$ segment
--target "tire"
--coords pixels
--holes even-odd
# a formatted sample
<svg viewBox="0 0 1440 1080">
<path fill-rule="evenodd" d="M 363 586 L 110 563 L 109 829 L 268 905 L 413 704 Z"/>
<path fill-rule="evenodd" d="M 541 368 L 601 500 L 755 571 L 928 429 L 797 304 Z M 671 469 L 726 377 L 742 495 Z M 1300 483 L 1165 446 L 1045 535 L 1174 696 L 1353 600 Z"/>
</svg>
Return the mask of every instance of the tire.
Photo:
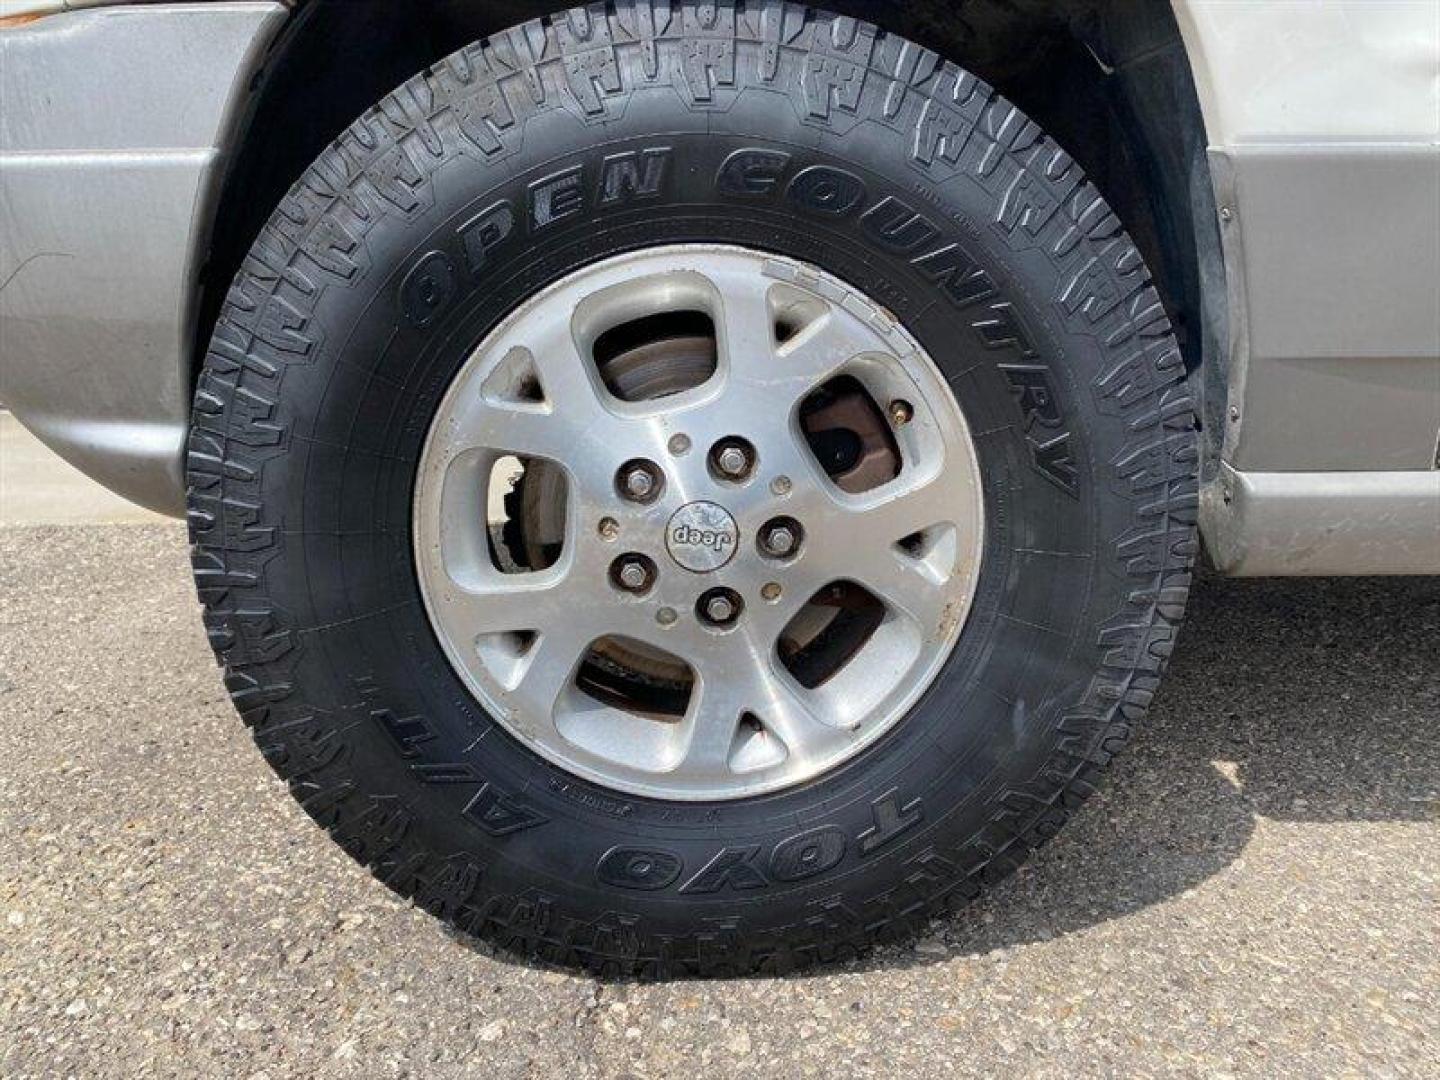
<svg viewBox="0 0 1440 1080">
<path fill-rule="evenodd" d="M 852 957 L 876 943 L 902 939 L 1012 871 L 1067 820 L 1146 712 L 1182 618 L 1196 545 L 1196 426 L 1180 353 L 1143 261 L 1119 222 L 1062 149 L 983 82 L 920 48 L 861 22 L 783 3 L 714 4 L 617 1 L 529 23 L 466 48 L 399 88 L 348 128 L 295 185 L 259 235 L 229 293 L 198 379 L 188 457 L 190 538 L 206 624 L 230 694 L 266 758 L 308 813 L 381 881 L 457 927 L 529 956 L 622 976 L 780 971 Z M 899 723 L 843 764 L 778 791 L 711 801 L 644 797 L 583 778 L 536 753 L 483 708 L 440 644 L 418 584 L 412 517 L 421 451 L 443 398 L 473 345 L 527 299 L 581 267 L 664 244 L 733 244 L 818 268 L 880 303 L 935 360 L 973 437 L 984 503 L 984 551 L 963 631 L 924 694 Z"/>
</svg>

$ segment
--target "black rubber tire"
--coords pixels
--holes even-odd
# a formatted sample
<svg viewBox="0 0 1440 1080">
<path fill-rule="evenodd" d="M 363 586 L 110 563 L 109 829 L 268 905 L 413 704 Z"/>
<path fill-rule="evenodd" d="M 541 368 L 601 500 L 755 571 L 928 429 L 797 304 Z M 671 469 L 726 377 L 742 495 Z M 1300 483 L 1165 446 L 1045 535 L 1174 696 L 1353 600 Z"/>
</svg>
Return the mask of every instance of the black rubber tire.
<svg viewBox="0 0 1440 1080">
<path fill-rule="evenodd" d="M 457 926 L 536 957 L 615 974 L 725 973 L 791 969 L 902 937 L 1019 865 L 1082 801 L 1150 703 L 1183 612 L 1196 542 L 1197 441 L 1181 357 L 1142 260 L 1117 220 L 1064 151 L 988 86 L 931 53 L 859 21 L 780 3 L 616 2 L 535 21 L 469 47 L 399 88 L 351 126 L 297 182 L 261 233 L 229 293 L 199 379 L 188 458 L 193 569 L 229 691 L 266 757 L 310 814 L 382 881 Z M 418 593 L 409 529 L 415 464 L 431 415 L 469 346 L 521 299 L 569 270 L 618 251 L 682 240 L 725 240 L 813 262 L 891 307 L 942 367 L 976 436 L 987 507 L 986 552 L 975 604 L 955 653 L 925 698 L 895 730 L 848 764 L 799 788 L 730 803 L 670 804 L 629 797 L 571 777 L 531 754 L 480 711 L 437 646 Z"/>
</svg>

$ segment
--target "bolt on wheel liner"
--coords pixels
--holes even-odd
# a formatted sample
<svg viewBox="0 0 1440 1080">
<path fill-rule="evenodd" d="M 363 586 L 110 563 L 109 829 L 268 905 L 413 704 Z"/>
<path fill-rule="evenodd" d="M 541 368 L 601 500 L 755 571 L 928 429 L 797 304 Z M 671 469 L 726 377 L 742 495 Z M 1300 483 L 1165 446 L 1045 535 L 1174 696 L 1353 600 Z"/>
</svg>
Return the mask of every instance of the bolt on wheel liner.
<svg viewBox="0 0 1440 1080">
<path fill-rule="evenodd" d="M 199 379 L 188 460 L 195 573 L 229 691 L 265 755 L 313 817 L 388 884 L 442 918 L 526 954 L 614 973 L 715 973 L 784 969 L 851 955 L 968 899 L 1054 833 L 1145 714 L 1182 615 L 1194 545 L 1195 435 L 1183 363 L 1139 254 L 1070 158 L 979 79 L 865 23 L 784 5 L 678 5 L 668 23 L 627 0 L 527 24 L 429 69 L 342 135 L 276 211 L 231 291 Z"/>
</svg>

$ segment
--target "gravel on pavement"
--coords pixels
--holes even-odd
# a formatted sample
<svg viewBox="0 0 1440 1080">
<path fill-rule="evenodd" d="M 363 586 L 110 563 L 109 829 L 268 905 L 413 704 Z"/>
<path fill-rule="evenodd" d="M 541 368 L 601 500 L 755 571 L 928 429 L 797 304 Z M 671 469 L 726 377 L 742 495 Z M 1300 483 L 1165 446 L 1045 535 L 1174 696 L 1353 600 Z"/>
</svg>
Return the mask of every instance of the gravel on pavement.
<svg viewBox="0 0 1440 1080">
<path fill-rule="evenodd" d="M 964 914 L 936 923 L 918 943 L 796 978 L 646 984 L 608 982 L 527 965 L 457 935 L 388 892 L 311 825 L 264 764 L 226 700 L 201 628 L 178 525 L 0 528 L 0 1076 L 58 1076 L 670 1077 L 1069 1076 L 1440 1076 L 1440 580 L 1230 581 L 1202 576 L 1170 675 L 1146 724 L 1098 797 L 1025 869 Z"/>
</svg>

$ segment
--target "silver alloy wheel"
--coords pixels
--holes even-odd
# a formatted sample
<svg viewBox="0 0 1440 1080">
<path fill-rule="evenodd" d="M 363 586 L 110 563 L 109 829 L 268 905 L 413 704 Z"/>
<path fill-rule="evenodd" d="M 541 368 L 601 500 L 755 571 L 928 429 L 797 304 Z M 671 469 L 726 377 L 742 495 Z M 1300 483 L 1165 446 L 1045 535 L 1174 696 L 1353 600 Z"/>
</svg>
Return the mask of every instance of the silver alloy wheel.
<svg viewBox="0 0 1440 1080">
<path fill-rule="evenodd" d="M 559 767 L 620 792 L 677 800 L 716 800 L 755 795 L 803 782 L 849 759 L 901 720 L 955 647 L 972 599 L 983 547 L 983 505 L 974 444 L 952 393 L 931 359 L 887 311 L 821 270 L 780 257 L 732 246 L 688 244 L 642 250 L 578 270 L 521 304 L 468 357 L 441 403 L 421 455 L 414 504 L 414 541 L 420 587 L 433 627 L 452 664 L 490 715 L 528 747 Z M 714 375 L 681 392 L 646 400 L 622 400 L 607 388 L 594 359 L 597 340 L 608 330 L 651 314 L 704 312 L 715 326 Z M 800 425 L 801 401 L 837 375 L 855 379 L 891 420 L 900 466 L 893 478 L 860 493 L 843 491 L 823 468 Z M 487 536 L 489 480 L 496 462 L 518 457 L 553 463 L 564 472 L 564 537 L 553 565 L 527 572 L 501 572 Z M 806 686 L 781 661 L 777 642 L 809 601 L 837 583 L 856 584 L 883 606 L 883 615 L 855 653 L 818 685 Z M 655 715 L 599 699 L 576 682 L 595 642 L 613 638 L 681 660 L 694 676 L 681 714 Z M 665 481 L 658 499 L 641 505 L 617 490 L 618 471 L 634 460 L 654 462 Z M 623 553 L 639 553 L 658 568 L 654 583 L 640 596 L 615 587 L 610 569 Z M 738 438 L 754 449 L 753 469 L 738 482 L 713 470 L 706 449 Z M 803 542 L 783 561 L 762 550 L 761 529 L 781 516 L 803 528 Z M 696 612 L 702 595 L 737 599 L 736 614 L 722 626 Z M 677 521 L 696 550 L 675 554 Z M 539 393 L 514 391 L 526 379 Z"/>
</svg>

